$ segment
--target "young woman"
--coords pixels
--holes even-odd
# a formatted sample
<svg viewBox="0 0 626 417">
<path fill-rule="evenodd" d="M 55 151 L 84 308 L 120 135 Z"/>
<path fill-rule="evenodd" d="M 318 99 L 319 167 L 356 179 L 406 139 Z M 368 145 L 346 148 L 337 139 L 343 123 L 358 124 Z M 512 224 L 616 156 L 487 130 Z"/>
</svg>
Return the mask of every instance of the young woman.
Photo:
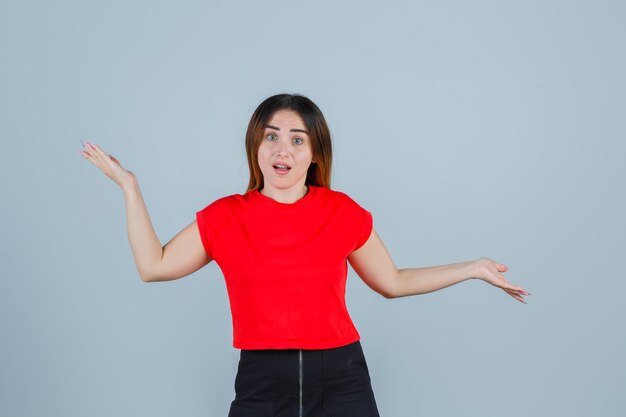
<svg viewBox="0 0 626 417">
<path fill-rule="evenodd" d="M 246 192 L 219 198 L 196 213 L 196 219 L 162 247 L 152 226 L 135 175 L 122 167 L 119 161 L 96 145 L 86 142 L 82 154 L 122 188 L 125 196 L 129 240 L 140 277 L 147 282 L 172 280 L 187 276 L 215 259 L 224 276 L 231 308 L 234 347 L 241 350 L 235 384 L 235 397 L 231 404 L 229 417 L 281 416 L 288 417 L 373 417 L 379 415 L 359 335 L 346 309 L 345 290 L 348 262 L 363 281 L 376 292 L 389 299 L 435 291 L 471 278 L 478 278 L 498 287 L 522 303 L 528 293 L 522 287 L 510 284 L 502 274 L 508 267 L 488 258 L 432 267 L 398 269 L 373 226 L 372 214 L 344 193 L 330 188 L 332 157 L 331 135 L 321 111 L 311 100 L 299 94 L 279 94 L 266 99 L 256 109 L 248 125 L 245 142 L 250 178 Z"/>
</svg>

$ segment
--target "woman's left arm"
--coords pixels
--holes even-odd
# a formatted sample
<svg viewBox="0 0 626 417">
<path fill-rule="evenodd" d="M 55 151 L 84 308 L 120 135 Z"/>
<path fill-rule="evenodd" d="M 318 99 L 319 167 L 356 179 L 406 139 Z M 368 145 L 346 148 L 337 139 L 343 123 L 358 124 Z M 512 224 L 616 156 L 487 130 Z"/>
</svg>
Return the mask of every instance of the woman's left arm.
<svg viewBox="0 0 626 417">
<path fill-rule="evenodd" d="M 470 279 L 478 278 L 500 288 L 519 301 L 526 303 L 522 295 L 531 295 L 520 286 L 510 284 L 501 273 L 508 270 L 507 266 L 485 257 L 475 260 L 430 267 L 398 269 L 376 231 L 372 229 L 371 235 L 363 246 L 349 255 L 348 260 L 355 271 L 370 288 L 387 298 L 396 298 L 432 292 L 458 283 Z"/>
</svg>

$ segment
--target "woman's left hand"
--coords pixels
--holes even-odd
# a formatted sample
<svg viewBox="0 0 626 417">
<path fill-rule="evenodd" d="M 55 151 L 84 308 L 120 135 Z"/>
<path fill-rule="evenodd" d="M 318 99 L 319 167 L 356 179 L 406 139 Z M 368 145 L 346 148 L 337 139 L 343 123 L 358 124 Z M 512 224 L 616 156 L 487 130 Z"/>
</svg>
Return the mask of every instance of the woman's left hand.
<svg viewBox="0 0 626 417">
<path fill-rule="evenodd" d="M 480 259 L 473 261 L 471 267 L 475 270 L 472 276 L 483 280 L 493 285 L 502 289 L 514 298 L 526 304 L 526 302 L 522 295 L 529 295 L 531 294 L 520 286 L 513 285 L 508 282 L 502 274 L 502 272 L 506 272 L 508 268 L 506 265 L 496 262 L 491 259 L 482 256 Z"/>
</svg>

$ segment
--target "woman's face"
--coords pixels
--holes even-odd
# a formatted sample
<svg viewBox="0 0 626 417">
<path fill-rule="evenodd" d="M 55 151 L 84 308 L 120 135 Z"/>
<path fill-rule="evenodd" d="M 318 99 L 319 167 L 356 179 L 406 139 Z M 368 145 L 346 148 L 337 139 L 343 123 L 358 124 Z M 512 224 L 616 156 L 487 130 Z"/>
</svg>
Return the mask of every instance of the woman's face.
<svg viewBox="0 0 626 417">
<path fill-rule="evenodd" d="M 264 188 L 271 192 L 275 189 L 285 190 L 290 189 L 303 189 L 305 184 L 307 171 L 312 161 L 312 148 L 307 130 L 299 114 L 291 110 L 283 109 L 275 112 L 264 128 L 264 135 L 258 150 L 258 163 L 263 175 Z M 282 165 L 287 167 L 276 167 Z"/>
</svg>

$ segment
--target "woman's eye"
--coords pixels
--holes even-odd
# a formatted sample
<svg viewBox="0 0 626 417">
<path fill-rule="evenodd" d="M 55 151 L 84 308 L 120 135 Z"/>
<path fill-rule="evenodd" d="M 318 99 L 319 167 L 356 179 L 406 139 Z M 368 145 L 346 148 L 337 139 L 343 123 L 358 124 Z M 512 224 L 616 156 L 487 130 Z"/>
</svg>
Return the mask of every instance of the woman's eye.
<svg viewBox="0 0 626 417">
<path fill-rule="evenodd" d="M 296 144 L 302 144 L 303 142 L 304 141 L 300 138 L 295 138 L 294 141 L 300 141 Z"/>
<path fill-rule="evenodd" d="M 267 137 L 269 140 L 273 140 L 275 137 L 276 136 L 272 133 L 271 133 L 267 135 Z"/>
</svg>

